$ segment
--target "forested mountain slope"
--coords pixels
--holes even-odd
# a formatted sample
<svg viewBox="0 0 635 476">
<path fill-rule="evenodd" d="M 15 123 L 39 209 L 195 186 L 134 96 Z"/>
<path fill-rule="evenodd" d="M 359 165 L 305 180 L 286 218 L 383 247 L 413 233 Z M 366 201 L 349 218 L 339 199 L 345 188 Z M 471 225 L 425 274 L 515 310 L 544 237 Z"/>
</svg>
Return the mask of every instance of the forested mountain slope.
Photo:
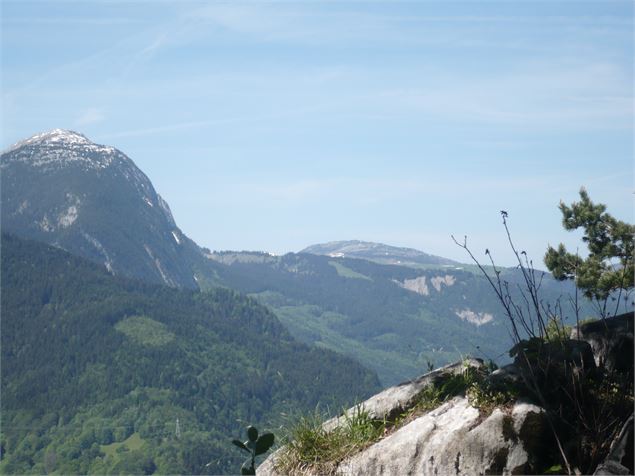
<svg viewBox="0 0 635 476">
<path fill-rule="evenodd" d="M 249 294 L 270 307 L 295 336 L 304 341 L 332 349 L 354 357 L 377 372 L 383 385 L 392 385 L 419 375 L 431 365 L 440 366 L 468 355 L 505 362 L 511 342 L 507 320 L 489 284 L 482 276 L 458 267 L 421 269 L 409 266 L 380 264 L 366 260 L 332 257 L 304 253 L 275 256 L 264 253 L 223 252 L 207 255 L 218 264 L 215 269 L 217 280 L 229 287 Z M 545 272 L 540 295 L 546 307 L 560 299 L 570 319 L 574 317 L 569 308 L 568 296 L 573 289 L 570 283 L 558 282 Z M 523 286 L 521 275 L 513 270 L 503 270 L 504 278 L 509 281 L 514 296 L 521 302 L 515 285 Z M 593 315 L 588 302 L 580 300 L 581 316 Z"/>
<path fill-rule="evenodd" d="M 509 343 L 507 325 L 498 302 L 485 280 L 469 266 L 416 250 L 360 241 L 335 242 L 310 246 L 307 253 L 288 254 L 280 257 L 264 253 L 207 252 L 186 237 L 175 224 L 167 205 L 156 192 L 147 177 L 123 153 L 112 147 L 95 144 L 79 133 L 56 129 L 18 143 L 3 154 L 0 161 L 2 184 L 2 230 L 49 243 L 102 264 L 113 273 L 177 287 L 209 289 L 220 286 L 251 294 L 262 303 L 268 305 L 296 338 L 352 356 L 378 373 L 383 384 L 387 385 L 418 376 L 429 364 L 442 365 L 468 354 L 494 359 L 505 354 Z M 560 295 L 567 304 L 567 293 L 573 287 L 547 278 L 542 289 L 544 301 L 553 304 Z M 520 276 L 512 271 L 503 270 L 513 289 Z"/>
<path fill-rule="evenodd" d="M 240 464 L 240 455 L 232 451 L 227 442 L 249 422 L 269 429 L 280 423 L 283 414 L 312 411 L 318 403 L 337 407 L 378 390 L 377 377 L 356 363 L 330 351 L 311 348 L 294 340 L 271 312 L 255 302 L 229 290 L 195 291 L 174 289 L 111 276 L 102 267 L 43 244 L 3 235 L 1 304 L 2 320 L 2 423 L 0 472 L 7 474 L 58 472 L 66 474 L 104 473 L 108 472 L 180 474 L 234 472 Z"/>
<path fill-rule="evenodd" d="M 199 249 L 177 226 L 168 205 L 155 190 L 149 179 L 125 154 L 113 147 L 96 144 L 77 132 L 56 129 L 32 137 L 16 144 L 0 155 L 2 216 L 3 231 L 51 244 L 105 265 L 112 273 L 140 278 L 146 281 L 180 287 L 197 288 L 190 265 L 202 256 Z"/>
</svg>

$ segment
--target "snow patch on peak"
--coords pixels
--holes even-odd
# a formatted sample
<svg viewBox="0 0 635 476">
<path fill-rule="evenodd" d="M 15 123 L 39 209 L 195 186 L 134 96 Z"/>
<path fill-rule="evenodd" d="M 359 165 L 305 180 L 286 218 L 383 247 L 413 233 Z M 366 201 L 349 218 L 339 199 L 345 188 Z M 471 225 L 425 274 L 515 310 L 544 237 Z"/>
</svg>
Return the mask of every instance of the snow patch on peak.
<svg viewBox="0 0 635 476">
<path fill-rule="evenodd" d="M 36 134 L 29 138 L 18 142 L 9 148 L 8 152 L 24 146 L 42 143 L 54 143 L 77 144 L 91 144 L 91 141 L 84 135 L 75 131 L 58 128 L 48 131 Z"/>
<path fill-rule="evenodd" d="M 106 168 L 117 158 L 121 161 L 125 156 L 113 147 L 95 144 L 82 134 L 77 132 L 63 129 L 53 129 L 53 130 L 37 134 L 25 140 L 18 142 L 2 153 L 2 161 L 0 167 L 4 168 L 13 162 L 23 162 L 32 166 L 46 169 L 64 166 L 74 163 L 78 163 L 90 169 Z"/>
</svg>

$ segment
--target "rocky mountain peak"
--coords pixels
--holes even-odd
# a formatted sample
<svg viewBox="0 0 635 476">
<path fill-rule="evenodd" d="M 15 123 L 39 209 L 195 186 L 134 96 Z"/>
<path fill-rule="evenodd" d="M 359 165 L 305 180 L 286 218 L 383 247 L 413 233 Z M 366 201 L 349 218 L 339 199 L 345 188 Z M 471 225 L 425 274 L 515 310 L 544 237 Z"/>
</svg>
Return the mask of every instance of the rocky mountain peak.
<svg viewBox="0 0 635 476">
<path fill-rule="evenodd" d="M 150 180 L 124 153 L 113 147 L 95 143 L 81 133 L 64 129 L 54 129 L 30 137 L 15 144 L 0 155 L 0 168 L 2 172 L 2 217 L 3 229 L 22 237 L 43 241 L 104 264 L 108 270 L 116 274 L 124 274 L 173 286 L 196 287 L 192 272 L 184 262 L 183 255 L 198 257 L 200 253 L 195 244 L 189 242 L 176 225 L 168 205 L 156 192 Z"/>
<path fill-rule="evenodd" d="M 78 132 L 65 129 L 57 128 L 49 131 L 43 132 L 21 141 L 15 144 L 12 149 L 18 147 L 37 143 L 42 144 L 58 143 L 73 144 L 81 144 L 92 143 L 86 136 Z"/>
<path fill-rule="evenodd" d="M 94 143 L 84 135 L 74 131 L 63 129 L 54 129 L 49 131 L 36 134 L 11 146 L 2 155 L 2 168 L 14 162 L 22 162 L 35 167 L 47 169 L 71 165 L 81 165 L 87 168 L 104 168 L 115 162 L 125 160 L 125 156 L 115 148 Z"/>
</svg>

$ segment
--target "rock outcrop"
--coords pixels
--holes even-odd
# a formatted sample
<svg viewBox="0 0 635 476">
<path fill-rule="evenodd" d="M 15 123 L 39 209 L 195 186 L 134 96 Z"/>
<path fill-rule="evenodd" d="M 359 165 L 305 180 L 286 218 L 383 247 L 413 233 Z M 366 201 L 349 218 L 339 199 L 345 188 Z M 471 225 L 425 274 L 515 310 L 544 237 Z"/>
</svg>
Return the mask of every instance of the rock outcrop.
<svg viewBox="0 0 635 476">
<path fill-rule="evenodd" d="M 481 422 L 480 411 L 471 406 L 465 397 L 457 397 L 415 420 L 341 464 L 338 469 L 338 474 L 398 475 L 417 474 L 442 475 L 516 474 L 533 474 L 537 470 L 532 458 L 544 440 L 548 430 L 544 410 L 534 405 L 523 403 L 517 403 L 509 413 L 497 409 Z"/>
<path fill-rule="evenodd" d="M 445 376 L 461 373 L 468 366 L 479 368 L 483 365 L 482 360 L 469 358 L 464 361 L 445 366 L 428 373 L 414 380 L 405 382 L 386 389 L 365 401 L 362 406 L 372 419 L 381 421 L 383 420 L 392 421 L 400 414 L 412 407 L 417 398 L 426 387 L 432 385 Z M 329 431 L 339 425 L 343 420 L 345 416 L 340 416 L 324 422 L 324 428 Z M 358 410 L 356 406 L 345 412 L 349 415 Z"/>
<path fill-rule="evenodd" d="M 475 408 L 463 394 L 458 394 L 438 407 L 404 423 L 390 428 L 374 443 L 355 454 L 328 467 L 338 475 L 407 475 L 412 474 L 435 475 L 534 474 L 544 470 L 554 462 L 554 438 L 545 409 L 523 400 L 517 400 L 488 412 Z M 546 344 L 554 361 L 565 362 L 596 377 L 602 375 L 603 369 L 623 375 L 633 375 L 633 314 L 629 313 L 609 319 L 584 324 L 574 331 L 572 337 L 562 349 L 554 344 Z M 465 372 L 467 367 L 482 368 L 484 364 L 478 359 L 470 359 L 435 370 L 412 381 L 388 388 L 359 405 L 348 410 L 345 415 L 326 421 L 322 428 L 328 432 L 345 426 L 345 422 L 361 408 L 375 421 L 393 422 L 416 406 L 427 388 L 446 381 L 449 377 Z M 605 460 L 595 468 L 595 474 L 633 474 L 633 415 L 622 425 Z M 487 382 L 495 388 L 521 386 L 523 362 L 514 362 L 488 375 Z M 258 469 L 257 474 L 273 476 L 280 474 L 276 470 L 276 462 L 286 449 L 282 448 L 267 459 Z M 308 466 L 302 474 L 319 474 Z"/>
<path fill-rule="evenodd" d="M 633 366 L 633 339 L 634 313 L 626 313 L 615 317 L 590 322 L 580 325 L 579 333 L 575 327 L 572 331 L 571 338 L 588 342 L 592 350 L 596 365 L 605 368 L 610 371 L 615 370 L 619 372 L 632 372 Z"/>
<path fill-rule="evenodd" d="M 462 396 L 457 396 L 435 409 L 411 421 L 339 465 L 335 474 L 348 475 L 366 474 L 370 475 L 417 474 L 443 475 L 506 474 L 528 474 L 536 472 L 537 464 L 534 456 L 542 453 L 541 448 L 548 440 L 548 428 L 544 410 L 537 406 L 519 401 L 510 408 L 494 410 L 490 415 L 483 417 L 480 411 L 469 404 L 468 399 Z M 479 359 L 469 359 L 433 371 L 415 380 L 391 387 L 360 404 L 372 419 L 391 421 L 413 406 L 424 389 L 445 377 L 464 371 L 467 366 L 480 368 L 483 364 Z M 269 457 L 258 469 L 258 475 L 277 475 L 276 460 L 284 448 Z M 327 421 L 322 427 L 330 432 L 345 420 L 342 415 Z M 349 415 L 358 410 L 359 406 L 348 410 Z"/>
</svg>

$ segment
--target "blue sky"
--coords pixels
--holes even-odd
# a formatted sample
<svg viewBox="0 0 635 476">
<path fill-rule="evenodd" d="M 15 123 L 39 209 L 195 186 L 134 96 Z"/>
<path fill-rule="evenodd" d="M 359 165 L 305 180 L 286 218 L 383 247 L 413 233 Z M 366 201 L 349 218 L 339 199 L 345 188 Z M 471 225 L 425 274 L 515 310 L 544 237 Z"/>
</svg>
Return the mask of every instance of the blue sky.
<svg viewBox="0 0 635 476">
<path fill-rule="evenodd" d="M 539 263 L 547 245 L 563 241 L 575 249 L 580 235 L 561 230 L 558 201 L 572 202 L 582 184 L 618 218 L 633 221 L 633 3 L 629 1 L 554 2 L 548 1 L 487 2 L 231 1 L 2 1 L 2 149 L 37 132 L 59 127 L 80 131 L 96 142 L 116 146 L 134 160 L 168 202 L 181 229 L 201 245 L 214 249 L 255 249 L 281 253 L 330 240 L 359 239 L 412 247 L 463 261 L 467 258 L 452 242 L 449 235 L 466 236 L 478 254 L 488 246 L 502 264 L 512 264 L 498 210 L 507 209 L 517 243 Z"/>
</svg>

